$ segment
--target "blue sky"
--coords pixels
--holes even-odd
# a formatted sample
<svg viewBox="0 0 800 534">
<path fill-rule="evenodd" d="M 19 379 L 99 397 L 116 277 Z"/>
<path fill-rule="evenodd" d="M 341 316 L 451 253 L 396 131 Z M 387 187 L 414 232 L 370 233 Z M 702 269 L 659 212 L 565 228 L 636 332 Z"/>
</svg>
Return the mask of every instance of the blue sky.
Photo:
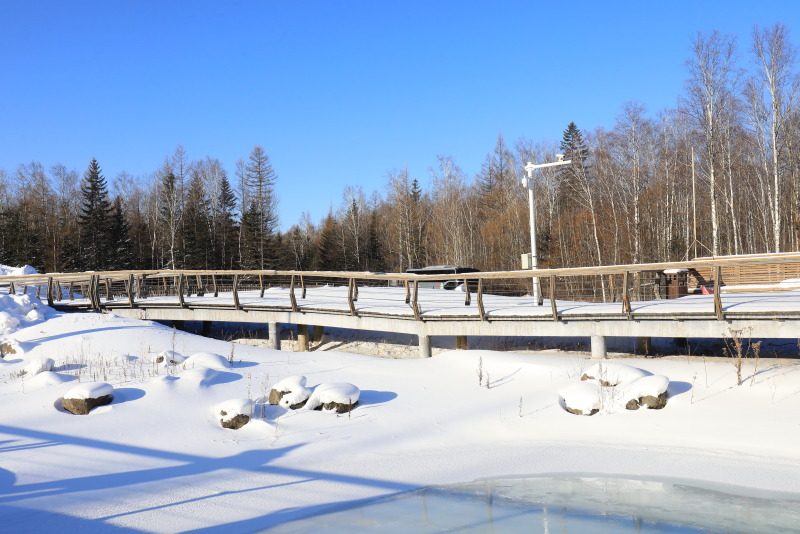
<svg viewBox="0 0 800 534">
<path fill-rule="evenodd" d="M 278 175 L 281 227 L 288 228 L 307 210 L 316 221 L 339 203 L 344 185 L 361 185 L 367 193 L 384 188 L 388 171 L 406 168 L 425 184 L 438 155 L 451 155 L 469 176 L 474 175 L 501 132 L 510 144 L 520 137 L 555 143 L 570 120 L 584 129 L 611 127 L 623 104 L 634 99 L 653 111 L 675 106 L 686 80 L 686 63 L 695 34 L 715 29 L 737 36 L 742 66 L 750 61 L 750 34 L 754 25 L 787 24 L 793 43 L 800 44 L 800 2 L 695 1 L 691 2 L 496 2 L 448 1 L 124 2 L 0 1 L 0 167 L 11 173 L 18 164 L 37 160 L 48 166 L 58 162 L 83 172 L 92 156 L 99 160 L 109 181 L 122 170 L 145 178 L 181 143 L 191 158 L 218 157 L 232 176 L 236 159 L 245 158 L 255 143 L 264 146 Z"/>
</svg>

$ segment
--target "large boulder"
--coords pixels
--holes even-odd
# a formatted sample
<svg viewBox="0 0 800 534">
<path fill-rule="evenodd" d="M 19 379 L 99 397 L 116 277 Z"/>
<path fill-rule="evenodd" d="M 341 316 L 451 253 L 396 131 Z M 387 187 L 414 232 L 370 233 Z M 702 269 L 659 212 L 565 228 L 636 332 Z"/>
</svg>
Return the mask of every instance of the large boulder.
<svg viewBox="0 0 800 534">
<path fill-rule="evenodd" d="M 594 383 L 588 382 L 581 382 L 583 383 L 574 384 L 559 391 L 561 403 L 566 411 L 573 414 L 590 416 L 598 413 L 601 403 L 601 393 L 600 386 Z"/>
<path fill-rule="evenodd" d="M 669 380 L 667 377 L 659 375 L 653 375 L 641 378 L 627 385 L 623 391 L 624 399 L 626 408 L 630 410 L 636 410 L 640 407 L 643 406 L 649 409 L 663 409 L 667 404 Z"/>
<path fill-rule="evenodd" d="M 213 409 L 215 416 L 219 418 L 220 425 L 224 428 L 229 429 L 238 429 L 244 426 L 250 421 L 253 409 L 253 404 L 251 400 L 239 398 L 240 399 L 231 399 L 218 404 Z"/>
<path fill-rule="evenodd" d="M 276 383 L 270 391 L 268 401 L 270 405 L 280 405 L 286 408 L 293 409 L 303 408 L 312 392 L 306 386 L 307 381 L 305 376 L 290 376 Z"/>
<path fill-rule="evenodd" d="M 113 399 L 113 388 L 110 384 L 103 382 L 96 382 L 94 383 L 84 383 L 69 390 L 62 399 L 62 405 L 65 410 L 76 415 L 86 415 L 94 408 L 100 406 L 110 404 Z"/>
<path fill-rule="evenodd" d="M 581 381 L 595 381 L 601 385 L 608 387 L 628 384 L 651 374 L 643 369 L 624 364 L 612 362 L 598 362 L 585 370 L 581 377 Z"/>
<path fill-rule="evenodd" d="M 348 383 L 323 383 L 316 387 L 311 395 L 308 399 L 305 406 L 308 409 L 317 410 L 334 411 L 338 413 L 347 413 L 357 406 L 360 398 L 360 390 L 355 385 Z"/>
</svg>

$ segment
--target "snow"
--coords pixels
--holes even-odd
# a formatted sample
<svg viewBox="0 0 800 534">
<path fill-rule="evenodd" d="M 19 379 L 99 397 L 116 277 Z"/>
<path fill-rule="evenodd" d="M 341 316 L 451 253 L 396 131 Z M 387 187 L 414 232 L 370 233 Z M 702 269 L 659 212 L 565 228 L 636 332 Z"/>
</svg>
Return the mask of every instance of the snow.
<svg viewBox="0 0 800 534">
<path fill-rule="evenodd" d="M 32 377 L 43 372 L 51 371 L 55 363 L 52 358 L 44 357 L 39 358 L 33 358 L 25 365 L 24 370 L 26 377 Z"/>
<path fill-rule="evenodd" d="M 49 310 L 49 308 L 41 303 L 36 297 L 27 294 L 23 295 L 18 295 L 0 294 L 0 334 L 6 335 L 13 334 L 18 328 L 27 326 L 42 321 L 46 316 L 45 310 Z"/>
<path fill-rule="evenodd" d="M 650 374 L 646 371 L 639 368 L 624 364 L 604 361 L 593 364 L 584 371 L 583 375 L 590 379 L 597 381 L 603 385 L 612 385 L 610 386 L 623 385 L 638 380 Z"/>
<path fill-rule="evenodd" d="M 224 357 L 218 354 L 207 352 L 199 352 L 187 357 L 183 363 L 184 368 L 188 369 L 197 368 L 217 369 L 219 370 L 228 369 L 230 366 L 230 362 Z"/>
<path fill-rule="evenodd" d="M 0 402 L 7 407 L 0 421 L 0 522 L 8 532 L 110 531 L 123 529 L 164 532 L 195 530 L 260 531 L 288 521 L 373 498 L 395 495 L 427 485 L 453 484 L 487 478 L 555 473 L 679 478 L 740 486 L 743 492 L 766 490 L 800 493 L 800 366 L 796 360 L 745 360 L 742 386 L 736 386 L 736 370 L 730 358 L 624 358 L 623 362 L 656 376 L 668 377 L 669 402 L 665 410 L 604 410 L 591 417 L 578 417 L 562 410 L 559 392 L 571 398 L 574 386 L 598 387 L 579 378 L 594 363 L 584 354 L 556 351 L 505 353 L 481 350 L 443 352 L 430 359 L 390 359 L 331 351 L 281 352 L 199 337 L 151 322 L 117 317 L 107 313 L 53 313 L 43 322 L 21 326 L 13 336 L 27 351 L 0 360 Z M 213 408 L 237 398 L 239 403 L 268 394 L 279 379 L 304 375 L 320 394 L 324 384 L 344 382 L 359 385 L 359 407 L 344 416 L 270 405 L 239 430 L 222 429 Z M 70 417 L 57 409 L 57 401 L 72 388 L 101 381 L 114 386 L 112 404 L 93 410 L 91 417 Z M 167 349 L 184 354 L 211 353 L 219 368 L 186 363 L 168 368 L 154 363 L 156 354 Z M 54 358 L 54 369 L 27 379 L 19 372 L 38 358 Z M 489 380 L 479 385 L 475 374 L 479 359 Z M 232 364 L 221 356 L 236 348 Z"/>
<path fill-rule="evenodd" d="M 35 268 L 29 265 L 25 265 L 20 267 L 16 267 L 4 265 L 0 264 L 0 276 L 19 276 L 24 275 L 37 274 L 38 272 Z"/>
<path fill-rule="evenodd" d="M 582 382 L 571 385 L 560 390 L 559 395 L 565 406 L 570 409 L 579 410 L 585 415 L 590 415 L 593 411 L 601 409 L 601 389 L 597 384 L 586 382 Z"/>
<path fill-rule="evenodd" d="M 103 382 L 95 382 L 91 383 L 84 383 L 72 388 L 64 394 L 63 399 L 74 399 L 83 400 L 92 398 L 94 399 L 113 395 L 114 389 L 110 384 Z"/>
<path fill-rule="evenodd" d="M 306 403 L 305 408 L 313 410 L 325 404 L 334 403 L 346 405 L 354 405 L 359 401 L 360 391 L 357 387 L 349 383 L 325 383 L 321 384 L 316 387 Z"/>
<path fill-rule="evenodd" d="M 272 389 L 282 392 L 290 392 L 299 389 L 305 388 L 307 381 L 307 377 L 300 375 L 293 375 L 285 378 L 281 380 L 274 385 Z"/>
<path fill-rule="evenodd" d="M 625 401 L 636 399 L 646 396 L 651 396 L 656 397 L 668 391 L 669 384 L 669 380 L 666 376 L 656 375 L 652 375 L 643 377 L 628 384 L 624 389 Z"/>
</svg>

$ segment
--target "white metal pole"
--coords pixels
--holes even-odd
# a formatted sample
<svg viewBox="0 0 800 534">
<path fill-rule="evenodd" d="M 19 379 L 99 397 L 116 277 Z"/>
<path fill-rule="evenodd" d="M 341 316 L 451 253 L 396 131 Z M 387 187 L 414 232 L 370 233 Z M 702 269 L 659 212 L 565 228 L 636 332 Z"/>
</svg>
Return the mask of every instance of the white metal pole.
<svg viewBox="0 0 800 534">
<path fill-rule="evenodd" d="M 535 194 L 533 184 L 533 177 L 531 172 L 528 178 L 528 189 L 529 211 L 531 250 L 531 266 L 534 271 L 538 268 L 538 261 L 536 241 L 536 229 Z M 534 301 L 537 305 L 539 300 L 539 286 L 537 278 L 533 277 L 532 281 L 533 287 L 533 295 Z"/>
</svg>

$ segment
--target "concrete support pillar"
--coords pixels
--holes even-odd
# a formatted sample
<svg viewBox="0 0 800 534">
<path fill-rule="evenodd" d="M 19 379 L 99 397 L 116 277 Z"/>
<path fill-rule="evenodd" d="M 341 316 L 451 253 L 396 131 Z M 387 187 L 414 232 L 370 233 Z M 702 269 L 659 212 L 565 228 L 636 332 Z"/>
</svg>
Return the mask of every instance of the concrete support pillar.
<svg viewBox="0 0 800 534">
<path fill-rule="evenodd" d="M 604 336 L 596 335 L 591 335 L 591 355 L 592 359 L 602 359 L 606 358 L 607 354 L 606 345 L 606 341 Z"/>
<path fill-rule="evenodd" d="M 459 336 L 456 336 L 456 349 L 459 350 L 467 350 L 468 346 L 468 341 L 467 336 L 463 335 Z"/>
<path fill-rule="evenodd" d="M 308 337 L 308 326 L 306 325 L 298 324 L 297 348 L 296 349 L 297 352 L 307 352 L 309 348 Z"/>
<path fill-rule="evenodd" d="M 280 350 L 281 346 L 280 345 L 279 331 L 278 324 L 279 323 L 272 322 L 268 323 L 268 328 L 269 348 L 276 350 Z"/>
<path fill-rule="evenodd" d="M 425 334 L 419 334 L 418 339 L 420 355 L 421 358 L 430 358 L 432 354 L 431 349 L 430 340 L 430 336 Z"/>
</svg>

